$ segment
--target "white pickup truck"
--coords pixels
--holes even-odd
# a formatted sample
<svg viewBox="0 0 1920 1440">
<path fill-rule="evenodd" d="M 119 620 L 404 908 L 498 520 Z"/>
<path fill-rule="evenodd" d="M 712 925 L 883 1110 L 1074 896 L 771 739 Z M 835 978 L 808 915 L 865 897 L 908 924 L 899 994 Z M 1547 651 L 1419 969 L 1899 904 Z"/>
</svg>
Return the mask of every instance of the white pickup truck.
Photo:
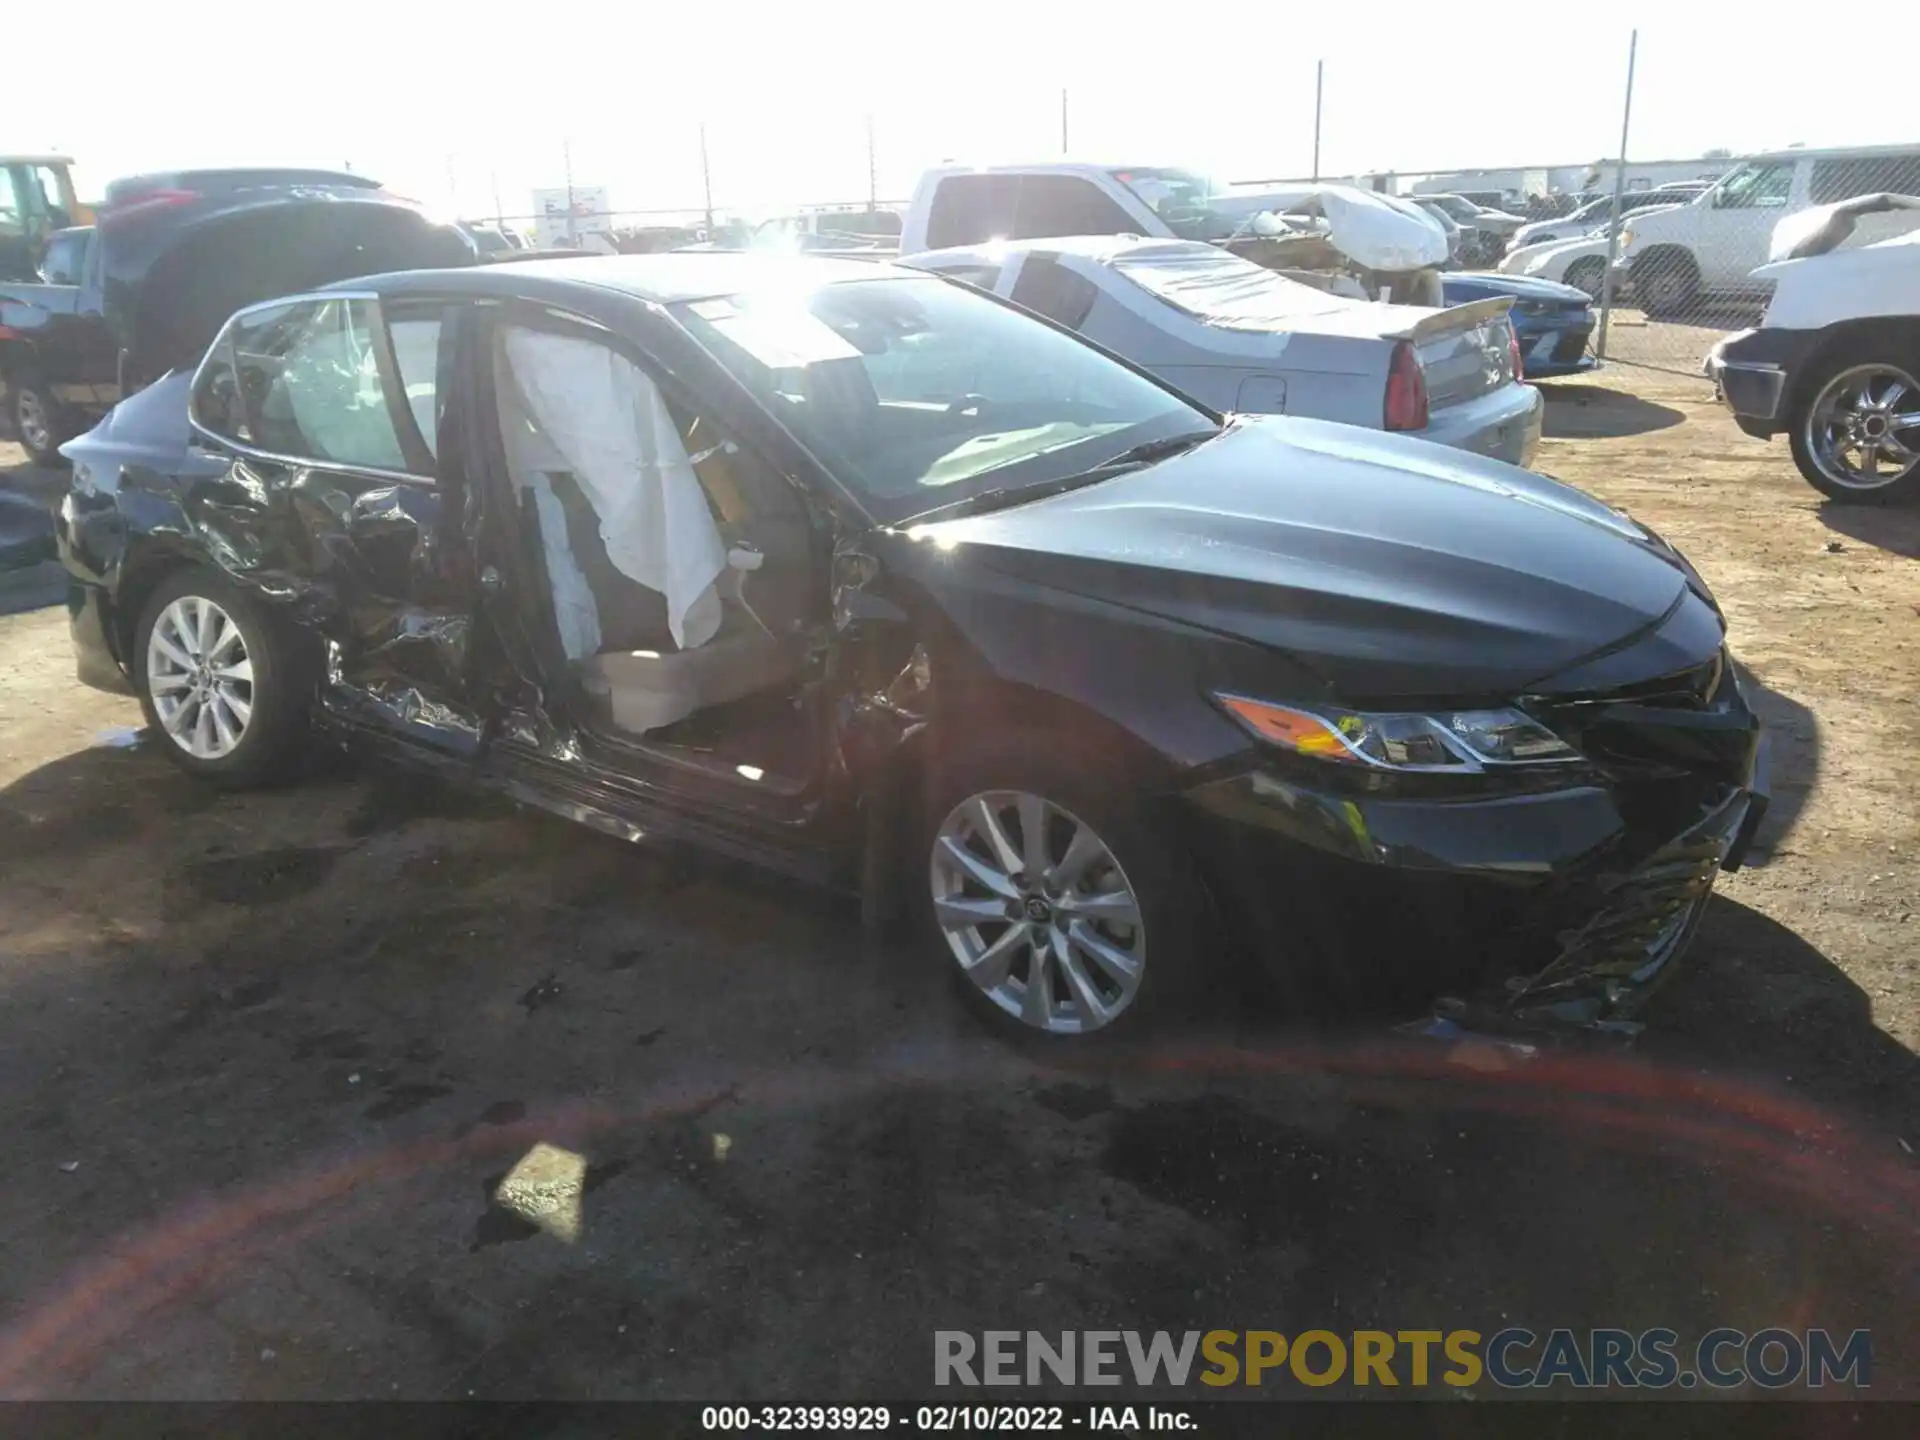
<svg viewBox="0 0 1920 1440">
<path fill-rule="evenodd" d="M 1109 235 L 1211 242 L 1305 283 L 1353 297 L 1441 305 L 1438 268 L 1447 260 L 1447 238 L 1439 224 L 1406 201 L 1341 186 L 1302 186 L 1267 192 L 1235 192 L 1192 170 L 1152 166 L 1116 166 L 1060 161 L 993 166 L 936 168 L 923 175 L 902 224 L 901 255 L 980 245 L 990 241 Z"/>
</svg>

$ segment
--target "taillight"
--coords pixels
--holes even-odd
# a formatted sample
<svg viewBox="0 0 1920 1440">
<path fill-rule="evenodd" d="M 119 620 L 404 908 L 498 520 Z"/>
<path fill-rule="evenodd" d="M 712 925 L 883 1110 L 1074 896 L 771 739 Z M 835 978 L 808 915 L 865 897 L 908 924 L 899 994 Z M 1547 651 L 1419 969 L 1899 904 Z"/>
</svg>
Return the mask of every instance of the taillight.
<svg viewBox="0 0 1920 1440">
<path fill-rule="evenodd" d="M 1524 374 L 1522 354 L 1518 341 L 1517 334 L 1510 325 L 1509 330 L 1510 352 L 1512 375 L 1515 381 L 1524 380 Z"/>
<path fill-rule="evenodd" d="M 1396 344 L 1391 357 L 1385 397 L 1384 428 L 1388 430 L 1421 430 L 1427 426 L 1429 418 L 1428 395 L 1423 373 L 1411 342 L 1401 341 Z"/>
<path fill-rule="evenodd" d="M 120 220 L 131 214 L 193 203 L 202 198 L 199 192 L 184 189 L 164 188 L 142 192 L 101 211 L 98 223 Z"/>
</svg>

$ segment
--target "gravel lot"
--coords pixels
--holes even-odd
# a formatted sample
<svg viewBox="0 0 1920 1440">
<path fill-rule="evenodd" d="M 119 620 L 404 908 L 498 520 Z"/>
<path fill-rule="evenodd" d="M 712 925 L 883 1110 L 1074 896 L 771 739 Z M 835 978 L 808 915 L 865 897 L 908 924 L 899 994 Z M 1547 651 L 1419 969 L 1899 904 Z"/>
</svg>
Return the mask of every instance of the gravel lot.
<svg viewBox="0 0 1920 1440">
<path fill-rule="evenodd" d="M 1783 450 L 1741 437 L 1698 383 L 1621 369 L 1551 390 L 1544 468 L 1631 509 L 1685 549 L 1718 591 L 1774 732 L 1775 803 L 1751 869 L 1725 880 L 1693 955 L 1634 1052 L 1564 1053 L 1516 1070 L 1475 1068 L 1437 1046 L 1391 1047 L 1376 1034 L 1306 1033 L 1224 1001 L 1211 1030 L 1089 1070 L 1047 1068 L 976 1033 L 926 957 L 868 951 L 849 912 L 747 870 L 643 849 L 388 775 L 339 769 L 288 791 L 232 797 L 195 787 L 133 736 L 135 704 L 79 688 L 43 575 L 1 585 L 0 702 L 0 1109 L 11 1181 L 0 1193 L 0 1395 L 120 1397 L 627 1397 L 872 1399 L 926 1390 L 936 1328 L 1395 1328 L 1819 1326 L 1876 1331 L 1875 1396 L 1920 1397 L 1911 1343 L 1920 1269 L 1920 1008 L 1914 974 L 1920 919 L 1920 513 L 1833 509 L 1799 479 Z M 506 1174 L 548 1217 L 542 1229 L 490 1200 Z M 0 474 L 35 494 L 58 487 L 0 445 Z"/>
</svg>

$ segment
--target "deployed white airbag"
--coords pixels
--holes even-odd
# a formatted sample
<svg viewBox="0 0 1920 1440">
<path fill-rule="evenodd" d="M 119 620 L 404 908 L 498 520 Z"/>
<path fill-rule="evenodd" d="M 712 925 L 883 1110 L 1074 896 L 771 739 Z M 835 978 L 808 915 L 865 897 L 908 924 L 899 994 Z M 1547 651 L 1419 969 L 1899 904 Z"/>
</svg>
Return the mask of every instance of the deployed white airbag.
<svg viewBox="0 0 1920 1440">
<path fill-rule="evenodd" d="M 708 642 L 718 629 L 723 614 L 715 583 L 727 566 L 726 550 L 704 493 L 665 402 L 646 374 L 610 348 L 586 339 L 512 327 L 505 332 L 505 352 L 519 398 L 545 438 L 560 455 L 597 516 L 609 560 L 625 576 L 665 597 L 669 630 L 677 646 L 688 650 Z"/>
</svg>

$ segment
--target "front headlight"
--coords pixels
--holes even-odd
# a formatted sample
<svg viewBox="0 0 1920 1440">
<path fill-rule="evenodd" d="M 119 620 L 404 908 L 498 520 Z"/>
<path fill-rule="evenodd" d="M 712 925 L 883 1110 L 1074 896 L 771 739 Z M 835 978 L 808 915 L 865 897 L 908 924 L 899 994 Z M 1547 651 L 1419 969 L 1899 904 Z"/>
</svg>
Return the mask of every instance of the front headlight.
<svg viewBox="0 0 1920 1440">
<path fill-rule="evenodd" d="M 1222 693 L 1214 698 L 1258 739 L 1295 753 L 1332 763 L 1402 771 L 1469 773 L 1521 765 L 1578 762 L 1580 754 L 1550 731 L 1518 710 L 1506 709 L 1420 713 L 1368 713 L 1285 706 Z"/>
<path fill-rule="evenodd" d="M 1624 255 L 1631 249 L 1634 239 L 1635 231 L 1630 227 L 1626 227 L 1621 230 L 1619 240 L 1619 252 Z"/>
</svg>

